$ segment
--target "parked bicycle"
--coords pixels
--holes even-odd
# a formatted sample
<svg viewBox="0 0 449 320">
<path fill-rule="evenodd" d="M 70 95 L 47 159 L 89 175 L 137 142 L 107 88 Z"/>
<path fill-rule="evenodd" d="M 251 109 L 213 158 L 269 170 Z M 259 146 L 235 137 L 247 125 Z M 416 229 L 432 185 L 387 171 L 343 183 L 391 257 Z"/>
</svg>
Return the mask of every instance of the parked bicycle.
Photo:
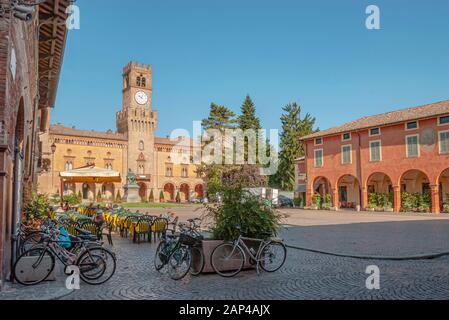
<svg viewBox="0 0 449 320">
<path fill-rule="evenodd" d="M 266 239 L 268 240 L 251 238 L 240 235 L 237 239 L 231 242 L 221 244 L 213 250 L 211 257 L 211 265 L 215 272 L 224 277 L 232 277 L 238 274 L 244 267 L 248 254 L 249 258 L 249 261 L 256 265 L 257 272 L 259 273 L 259 268 L 267 272 L 274 272 L 280 269 L 285 264 L 287 250 L 285 244 L 280 240 L 268 238 Z M 259 244 L 257 250 L 252 246 L 248 246 L 246 242 L 256 243 Z M 268 237 L 272 235 L 267 235 Z"/>
<path fill-rule="evenodd" d="M 85 282 L 92 285 L 97 285 L 102 284 L 109 280 L 114 274 L 116 269 L 116 259 L 114 254 L 108 250 L 102 247 L 100 242 L 83 239 L 82 237 L 70 237 L 70 248 L 64 248 L 64 242 L 61 242 L 60 237 L 61 233 L 57 225 L 50 226 L 41 233 L 41 240 L 36 244 L 21 254 L 16 261 L 13 268 L 13 272 L 15 280 L 23 285 L 35 285 L 44 281 L 48 278 L 55 268 L 56 258 L 66 266 L 74 265 L 78 266 L 80 273 L 80 278 Z"/>
<path fill-rule="evenodd" d="M 163 273 L 164 267 L 167 266 L 170 277 L 175 280 L 179 280 L 185 277 L 189 271 L 193 275 L 197 275 L 201 273 L 204 267 L 205 262 L 203 253 L 200 245 L 202 237 L 196 229 L 197 225 L 193 221 L 189 221 L 190 225 L 180 223 L 178 226 L 180 230 L 179 236 L 174 232 L 164 234 L 158 247 L 155 254 L 154 263 L 156 270 Z"/>
</svg>

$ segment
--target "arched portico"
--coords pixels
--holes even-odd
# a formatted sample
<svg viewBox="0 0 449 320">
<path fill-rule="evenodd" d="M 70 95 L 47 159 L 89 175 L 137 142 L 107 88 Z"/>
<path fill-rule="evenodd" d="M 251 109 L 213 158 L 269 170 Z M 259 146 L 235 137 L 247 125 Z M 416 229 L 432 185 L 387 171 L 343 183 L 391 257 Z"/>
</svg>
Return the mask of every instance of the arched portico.
<svg viewBox="0 0 449 320">
<path fill-rule="evenodd" d="M 195 193 L 197 198 L 200 199 L 204 198 L 204 188 L 202 184 L 199 184 L 195 186 Z"/>
<path fill-rule="evenodd" d="M 420 170 L 416 169 L 412 169 L 405 172 L 401 175 L 399 186 L 400 186 L 401 206 L 401 211 L 410 212 L 410 211 L 439 212 L 439 207 L 438 202 L 434 203 L 436 199 L 434 193 L 438 194 L 438 187 L 432 184 L 427 174 Z"/>
<path fill-rule="evenodd" d="M 167 201 L 174 201 L 175 199 L 175 186 L 171 183 L 166 183 L 164 186 L 164 199 Z"/>
<path fill-rule="evenodd" d="M 446 168 L 440 175 L 438 181 L 438 193 L 440 213 L 441 212 L 449 213 L 449 168 Z"/>
<path fill-rule="evenodd" d="M 386 174 L 382 172 L 375 172 L 369 176 L 366 182 L 364 196 L 367 196 L 364 200 L 365 210 L 368 206 L 368 208 L 375 208 L 382 209 L 393 210 L 395 202 L 394 199 L 394 189 L 392 179 Z"/>
<path fill-rule="evenodd" d="M 345 174 L 339 178 L 337 183 L 338 195 L 338 204 L 339 208 L 346 209 L 356 209 L 360 206 L 361 200 L 361 192 L 360 185 L 358 179 L 354 176 L 350 174 Z"/>
</svg>

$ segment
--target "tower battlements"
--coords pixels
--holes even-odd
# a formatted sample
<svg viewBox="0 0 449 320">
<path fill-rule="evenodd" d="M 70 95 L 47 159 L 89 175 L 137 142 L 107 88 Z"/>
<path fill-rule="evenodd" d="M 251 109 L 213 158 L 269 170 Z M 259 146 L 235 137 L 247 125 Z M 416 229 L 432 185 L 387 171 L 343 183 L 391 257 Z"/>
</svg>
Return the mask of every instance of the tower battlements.
<svg viewBox="0 0 449 320">
<path fill-rule="evenodd" d="M 147 73 L 148 72 L 152 73 L 152 67 L 150 64 L 146 64 L 134 61 L 130 61 L 123 69 L 123 73 L 126 74 L 130 72 L 130 71 L 134 69 L 134 70 Z"/>
</svg>

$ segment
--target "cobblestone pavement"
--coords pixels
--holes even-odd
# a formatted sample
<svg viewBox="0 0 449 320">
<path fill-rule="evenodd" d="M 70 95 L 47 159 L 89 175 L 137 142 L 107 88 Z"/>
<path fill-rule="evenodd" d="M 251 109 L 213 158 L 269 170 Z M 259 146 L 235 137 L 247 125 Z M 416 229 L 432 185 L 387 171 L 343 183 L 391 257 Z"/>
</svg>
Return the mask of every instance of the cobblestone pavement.
<svg viewBox="0 0 449 320">
<path fill-rule="evenodd" d="M 154 270 L 153 259 L 156 244 L 143 243 L 139 245 L 125 239 L 115 236 L 113 250 L 117 253 L 118 260 L 117 273 L 108 283 L 96 287 L 82 284 L 81 290 L 68 294 L 63 281 L 51 282 L 36 287 L 26 288 L 15 286 L 0 293 L 0 299 L 50 299 L 60 297 L 64 299 L 281 299 L 449 299 L 449 256 L 428 260 L 405 260 L 401 261 L 367 260 L 333 256 L 292 249 L 288 250 L 287 262 L 281 270 L 273 274 L 263 273 L 259 275 L 254 271 L 246 271 L 231 279 L 225 279 L 213 274 L 196 277 L 188 276 L 181 281 L 174 281 Z M 409 256 L 449 251 L 449 219 L 445 216 L 433 216 L 378 214 L 365 214 L 325 212 L 314 212 L 298 210 L 287 210 L 289 225 L 282 230 L 281 236 L 285 239 L 286 244 L 342 254 L 372 256 Z M 365 281 L 368 276 L 365 271 L 368 265 L 377 265 L 380 269 L 380 290 L 366 290 Z M 186 211 L 179 215 L 184 220 L 199 213 Z"/>
<path fill-rule="evenodd" d="M 56 281 L 50 281 L 34 286 L 24 286 L 17 284 L 6 283 L 6 284 L 2 291 L 0 291 L 0 300 L 53 300 L 58 299 L 71 293 L 72 291 L 67 289 L 65 286 L 65 278 L 63 272 L 62 265 L 57 265 L 57 270 L 56 272 L 57 276 Z"/>
<path fill-rule="evenodd" d="M 341 254 L 367 256 L 384 256 L 399 257 L 421 255 L 449 252 L 449 220 L 432 220 L 428 221 L 379 222 L 375 223 L 364 223 L 340 225 L 314 226 L 287 226 L 281 233 L 287 244 L 300 247 L 319 250 Z"/>
<path fill-rule="evenodd" d="M 202 275 L 198 277 L 187 277 L 180 281 L 173 281 L 166 275 L 159 274 L 153 267 L 153 257 L 156 246 L 148 243 L 134 244 L 125 239 L 116 239 L 114 249 L 118 257 L 118 271 L 110 282 L 98 287 L 84 285 L 78 290 L 63 299 L 193 299 L 197 300 L 208 299 L 228 299 L 232 300 L 243 299 L 449 299 L 449 256 L 431 260 L 407 261 L 375 261 L 336 257 L 289 249 L 286 265 L 276 273 L 263 273 L 259 275 L 254 271 L 246 271 L 233 278 L 228 279 L 215 275 Z M 366 267 L 374 264 L 380 268 L 380 290 L 366 290 L 365 282 L 368 275 L 365 273 Z"/>
</svg>

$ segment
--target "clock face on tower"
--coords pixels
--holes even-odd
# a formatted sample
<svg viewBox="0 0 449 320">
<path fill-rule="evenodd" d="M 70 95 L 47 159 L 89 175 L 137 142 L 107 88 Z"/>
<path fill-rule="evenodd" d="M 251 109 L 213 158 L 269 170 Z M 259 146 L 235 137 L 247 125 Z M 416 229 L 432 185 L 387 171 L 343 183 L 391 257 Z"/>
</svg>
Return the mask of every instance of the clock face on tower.
<svg viewBox="0 0 449 320">
<path fill-rule="evenodd" d="M 135 99 L 138 104 L 143 105 L 147 103 L 148 101 L 148 96 L 142 91 L 137 91 L 135 95 Z"/>
</svg>

